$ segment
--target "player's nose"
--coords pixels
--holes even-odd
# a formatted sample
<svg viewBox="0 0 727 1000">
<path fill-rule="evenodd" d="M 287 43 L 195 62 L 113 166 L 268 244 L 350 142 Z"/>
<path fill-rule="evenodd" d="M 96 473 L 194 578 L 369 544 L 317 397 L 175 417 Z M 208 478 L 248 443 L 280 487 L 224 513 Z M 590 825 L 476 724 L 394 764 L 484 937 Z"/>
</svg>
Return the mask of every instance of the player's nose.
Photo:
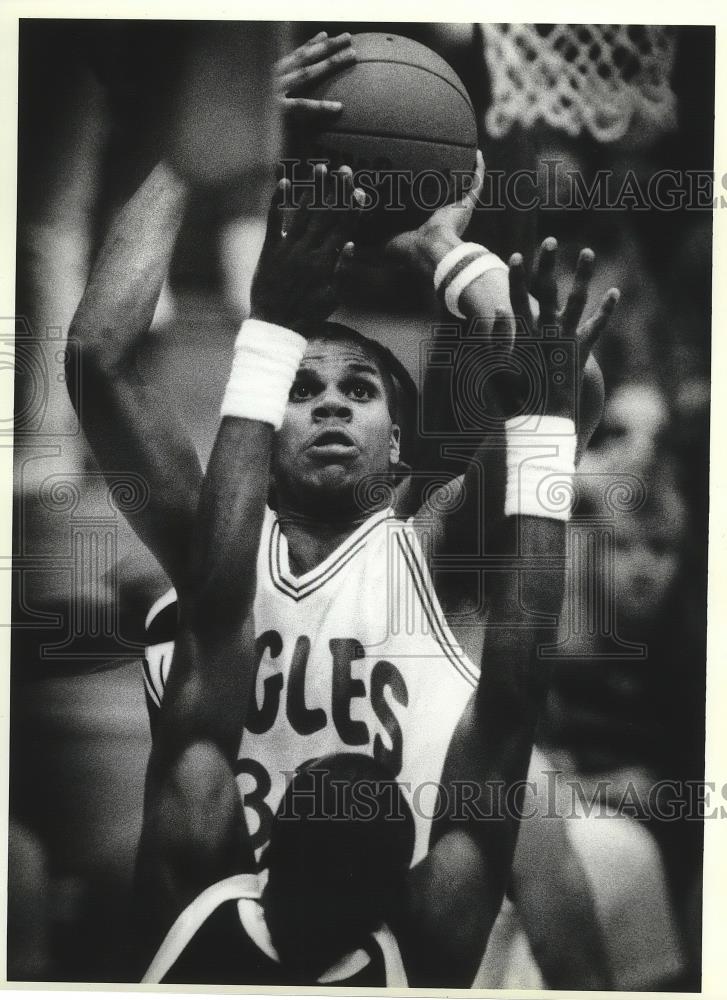
<svg viewBox="0 0 727 1000">
<path fill-rule="evenodd" d="M 330 389 L 321 395 L 313 409 L 313 418 L 316 420 L 321 420 L 333 417 L 340 419 L 350 419 L 352 412 L 350 401 L 346 396 L 334 389 Z"/>
</svg>

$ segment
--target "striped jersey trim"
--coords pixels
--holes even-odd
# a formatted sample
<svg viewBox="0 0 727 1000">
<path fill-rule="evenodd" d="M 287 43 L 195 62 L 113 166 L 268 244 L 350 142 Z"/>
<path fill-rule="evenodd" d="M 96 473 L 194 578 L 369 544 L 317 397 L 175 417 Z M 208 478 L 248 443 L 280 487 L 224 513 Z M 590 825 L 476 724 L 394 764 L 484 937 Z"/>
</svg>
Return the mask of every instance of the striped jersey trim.
<svg viewBox="0 0 727 1000">
<path fill-rule="evenodd" d="M 382 951 L 385 967 L 386 983 L 388 988 L 397 987 L 408 987 L 408 981 L 403 961 L 397 940 L 388 926 L 384 924 L 372 936 Z"/>
<path fill-rule="evenodd" d="M 236 899 L 241 927 L 251 940 L 272 960 L 279 961 L 265 924 L 265 941 L 254 929 L 254 921 L 250 906 L 258 906 L 262 894 L 258 874 L 242 873 L 218 882 L 205 890 L 183 910 L 170 929 L 141 981 L 145 984 L 160 984 L 204 923 L 221 904 Z M 386 925 L 382 925 L 372 936 L 383 955 L 387 987 L 408 986 L 406 974 L 396 938 Z M 318 982 L 323 984 L 349 978 L 361 971 L 371 960 L 371 956 L 362 947 L 340 959 L 318 978 Z"/>
<path fill-rule="evenodd" d="M 145 628 L 148 632 L 153 621 L 163 610 L 177 601 L 177 594 L 175 588 L 171 588 L 154 602 L 147 615 L 145 621 Z"/>
<path fill-rule="evenodd" d="M 143 675 L 145 687 L 148 696 L 156 708 L 161 708 L 161 697 L 157 691 L 152 678 L 150 666 L 146 657 L 142 658 Z"/>
<path fill-rule="evenodd" d="M 146 655 L 142 658 L 143 674 L 146 688 L 150 696 L 159 708 L 165 690 L 167 677 L 170 670 L 174 647 L 174 639 L 170 638 L 165 641 L 148 645 L 146 649 Z"/>
<path fill-rule="evenodd" d="M 431 632 L 445 655 L 458 672 L 474 689 L 478 684 L 479 672 L 459 646 L 447 623 L 438 601 L 432 580 L 426 566 L 422 564 L 423 557 L 419 556 L 415 543 L 410 536 L 411 527 L 397 536 L 397 541 L 412 578 L 412 580 L 424 610 Z"/>
<path fill-rule="evenodd" d="M 244 898 L 257 899 L 261 895 L 257 875 L 247 873 L 233 876 L 211 886 L 205 890 L 183 910 L 170 929 L 141 981 L 145 983 L 159 984 L 170 970 L 201 926 L 221 904 L 230 900 Z"/>
<path fill-rule="evenodd" d="M 271 579 L 276 589 L 297 601 L 306 597 L 322 587 L 365 547 L 367 536 L 387 520 L 396 519 L 394 512 L 390 508 L 374 515 L 357 528 L 320 566 L 298 578 L 294 577 L 283 565 L 282 547 L 283 543 L 283 535 L 278 519 L 273 522 L 268 549 L 268 560 Z"/>
</svg>

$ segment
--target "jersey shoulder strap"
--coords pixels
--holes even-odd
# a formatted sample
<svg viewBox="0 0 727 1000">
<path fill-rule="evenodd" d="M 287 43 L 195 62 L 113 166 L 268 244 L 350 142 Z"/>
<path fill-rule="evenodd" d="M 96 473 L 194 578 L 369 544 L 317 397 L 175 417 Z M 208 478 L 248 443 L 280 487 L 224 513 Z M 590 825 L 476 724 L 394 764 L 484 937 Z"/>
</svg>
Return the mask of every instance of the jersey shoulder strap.
<svg viewBox="0 0 727 1000">
<path fill-rule="evenodd" d="M 384 924 L 372 936 L 381 949 L 384 958 L 387 987 L 408 987 L 408 982 L 404 965 L 398 943 L 393 933 L 388 926 Z"/>
<path fill-rule="evenodd" d="M 141 982 L 159 985 L 196 933 L 215 910 L 225 902 L 235 899 L 260 899 L 260 889 L 257 874 L 246 873 L 232 876 L 207 888 L 179 915 L 168 932 Z"/>
</svg>

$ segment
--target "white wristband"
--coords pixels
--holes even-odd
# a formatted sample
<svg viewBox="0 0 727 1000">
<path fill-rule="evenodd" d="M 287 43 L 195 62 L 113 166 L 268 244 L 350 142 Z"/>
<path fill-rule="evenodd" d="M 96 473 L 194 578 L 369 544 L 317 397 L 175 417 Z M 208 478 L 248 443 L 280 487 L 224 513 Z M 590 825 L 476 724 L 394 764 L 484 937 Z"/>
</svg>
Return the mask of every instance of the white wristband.
<svg viewBox="0 0 727 1000">
<path fill-rule="evenodd" d="M 574 421 L 568 418 L 547 415 L 510 418 L 505 423 L 506 445 L 506 475 L 505 516 L 535 516 L 567 521 L 569 519 L 574 490 L 573 481 L 575 470 L 576 432 Z"/>
<path fill-rule="evenodd" d="M 462 319 L 466 318 L 459 308 L 459 299 L 466 288 L 473 282 L 490 270 L 508 270 L 507 266 L 495 253 L 487 252 L 485 254 L 475 259 L 460 272 L 454 278 L 445 290 L 445 303 L 449 312 Z"/>
<path fill-rule="evenodd" d="M 244 322 L 236 339 L 231 373 L 221 406 L 221 417 L 230 416 L 270 423 L 277 431 L 282 424 L 291 388 L 306 347 L 306 339 L 289 329 L 255 319 L 249 319 Z"/>
<path fill-rule="evenodd" d="M 436 267 L 433 278 L 435 292 L 438 292 L 443 283 L 458 264 L 466 257 L 473 253 L 485 254 L 488 253 L 487 249 L 482 245 L 474 243 L 463 242 L 458 244 L 445 254 Z"/>
</svg>

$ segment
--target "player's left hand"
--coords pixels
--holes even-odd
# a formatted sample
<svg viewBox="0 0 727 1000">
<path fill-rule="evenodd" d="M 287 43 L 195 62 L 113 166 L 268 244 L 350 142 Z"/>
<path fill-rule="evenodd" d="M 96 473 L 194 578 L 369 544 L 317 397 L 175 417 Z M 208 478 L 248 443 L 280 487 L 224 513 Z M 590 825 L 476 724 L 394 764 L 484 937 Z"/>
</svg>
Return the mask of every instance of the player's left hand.
<svg viewBox="0 0 727 1000">
<path fill-rule="evenodd" d="M 459 243 L 470 221 L 483 185 L 485 166 L 482 152 L 478 150 L 476 156 L 476 165 L 471 184 L 463 195 L 457 200 L 436 210 L 431 217 L 417 229 L 399 234 L 385 244 L 385 252 L 390 258 L 400 263 L 431 274 L 439 261 L 451 249 Z"/>
<path fill-rule="evenodd" d="M 357 55 L 352 47 L 352 35 L 346 32 L 332 38 L 325 32 L 320 32 L 277 63 L 275 68 L 276 86 L 284 113 L 291 116 L 332 116 L 341 112 L 343 105 L 337 101 L 316 100 L 295 96 L 296 91 L 354 63 Z"/>
<path fill-rule="evenodd" d="M 288 178 L 279 182 L 268 216 L 267 232 L 251 287 L 251 316 L 309 335 L 331 314 L 339 303 L 341 285 L 354 252 L 353 238 L 365 199 L 364 191 L 354 187 L 352 169 L 346 165 L 330 173 L 324 164 L 318 162 L 314 169 L 312 186 L 307 186 L 294 210 L 288 207 L 296 194 Z"/>
<path fill-rule="evenodd" d="M 585 321 L 581 322 L 594 267 L 595 255 L 589 248 L 580 251 L 572 286 L 564 308 L 559 309 L 555 269 L 557 241 L 550 237 L 542 243 L 535 283 L 540 312 L 536 320 L 533 314 L 522 255 L 513 253 L 509 263 L 510 306 L 518 326 L 512 349 L 512 366 L 503 366 L 500 361 L 490 383 L 491 397 L 504 417 L 522 413 L 531 399 L 537 399 L 536 408 L 544 414 L 567 417 L 575 421 L 579 430 L 584 416 L 579 403 L 586 365 L 595 344 L 607 325 L 620 297 L 618 289 L 612 288 L 606 292 L 597 311 Z M 492 333 L 493 344 L 507 342 L 513 316 L 500 311 Z M 535 387 L 532 382 L 536 372 L 543 384 Z"/>
</svg>

